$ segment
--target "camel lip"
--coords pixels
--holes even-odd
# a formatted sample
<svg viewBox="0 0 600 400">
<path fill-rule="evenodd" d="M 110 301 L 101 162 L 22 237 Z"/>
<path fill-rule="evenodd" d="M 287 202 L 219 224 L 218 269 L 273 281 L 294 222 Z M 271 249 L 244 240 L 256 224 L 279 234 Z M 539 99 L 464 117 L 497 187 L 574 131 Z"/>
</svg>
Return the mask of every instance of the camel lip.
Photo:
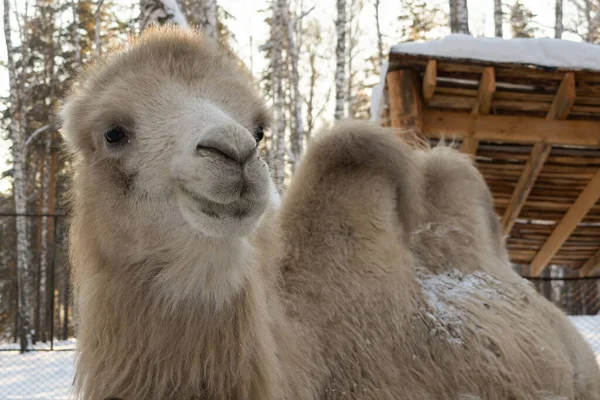
<svg viewBox="0 0 600 400">
<path fill-rule="evenodd" d="M 190 199 L 197 205 L 196 210 L 211 218 L 218 219 L 230 218 L 243 219 L 249 216 L 252 212 L 255 206 L 252 202 L 242 200 L 234 201 L 227 203 L 221 203 L 213 201 L 191 190 L 181 183 L 179 186 L 181 193 Z"/>
</svg>

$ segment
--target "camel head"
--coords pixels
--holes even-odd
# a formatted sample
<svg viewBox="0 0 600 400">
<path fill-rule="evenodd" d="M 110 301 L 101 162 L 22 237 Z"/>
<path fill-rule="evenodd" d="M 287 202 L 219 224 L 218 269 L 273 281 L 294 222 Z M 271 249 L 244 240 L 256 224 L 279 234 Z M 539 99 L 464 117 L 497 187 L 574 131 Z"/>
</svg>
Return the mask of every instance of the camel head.
<svg viewBox="0 0 600 400">
<path fill-rule="evenodd" d="M 171 230 L 184 227 L 205 236 L 215 238 L 246 236 L 256 228 L 273 195 L 272 185 L 267 166 L 259 156 L 257 147 L 269 122 L 268 114 L 262 99 L 257 96 L 251 78 L 235 56 L 197 34 L 169 28 L 148 31 L 121 51 L 115 52 L 93 66 L 84 74 L 61 110 L 64 136 L 76 162 L 76 189 L 88 203 L 88 209 L 114 221 L 115 226 L 122 226 L 127 219 L 127 231 L 147 229 Z"/>
</svg>

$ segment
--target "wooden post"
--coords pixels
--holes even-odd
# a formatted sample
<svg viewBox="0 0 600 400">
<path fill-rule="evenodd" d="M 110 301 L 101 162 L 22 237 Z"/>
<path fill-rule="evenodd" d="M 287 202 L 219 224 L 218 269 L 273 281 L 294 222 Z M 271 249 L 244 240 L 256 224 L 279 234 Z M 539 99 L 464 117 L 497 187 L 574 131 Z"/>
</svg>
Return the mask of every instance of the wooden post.
<svg viewBox="0 0 600 400">
<path fill-rule="evenodd" d="M 585 263 L 579 270 L 579 273 L 580 277 L 592 276 L 595 270 L 599 268 L 600 266 L 600 250 L 599 250 L 591 257 Z"/>
<path fill-rule="evenodd" d="M 423 99 L 424 104 L 427 104 L 434 94 L 436 88 L 437 80 L 437 60 L 429 60 L 423 77 L 422 89 Z"/>
<path fill-rule="evenodd" d="M 519 180 L 513 192 L 508 206 L 502 219 L 504 234 L 509 234 L 530 192 L 534 185 L 551 150 L 551 145 L 546 143 L 536 143 L 533 147 L 532 151 L 526 163 L 524 171 Z M 575 88 L 575 77 L 573 73 L 566 73 L 556 94 L 550 109 L 547 114 L 546 120 L 564 120 L 568 115 L 569 111 L 575 100 L 576 95 Z"/>
<path fill-rule="evenodd" d="M 480 115 L 486 115 L 490 113 L 493 96 L 496 90 L 495 71 L 494 67 L 487 67 L 483 70 L 480 82 L 478 92 L 475 103 L 473 106 L 471 114 L 475 116 Z M 478 139 L 471 136 L 463 137 L 463 141 L 460 150 L 468 154 L 475 155 L 478 147 Z"/>
<path fill-rule="evenodd" d="M 528 159 L 523 172 L 520 177 L 516 187 L 513 192 L 509 203 L 506 209 L 502 219 L 503 230 L 505 235 L 509 234 L 540 172 L 551 150 L 551 145 L 543 143 L 536 143 L 533 147 L 532 151 Z"/>
<path fill-rule="evenodd" d="M 400 70 L 392 71 L 387 74 L 387 81 L 389 97 L 391 127 L 395 128 L 399 128 L 411 133 L 416 136 L 421 135 L 423 126 L 423 103 L 418 74 L 415 70 Z"/>
<path fill-rule="evenodd" d="M 543 271 L 560 248 L 600 197 L 600 171 L 598 171 L 587 185 L 567 212 L 557 225 L 531 263 L 531 268 L 533 276 L 537 276 Z"/>
</svg>

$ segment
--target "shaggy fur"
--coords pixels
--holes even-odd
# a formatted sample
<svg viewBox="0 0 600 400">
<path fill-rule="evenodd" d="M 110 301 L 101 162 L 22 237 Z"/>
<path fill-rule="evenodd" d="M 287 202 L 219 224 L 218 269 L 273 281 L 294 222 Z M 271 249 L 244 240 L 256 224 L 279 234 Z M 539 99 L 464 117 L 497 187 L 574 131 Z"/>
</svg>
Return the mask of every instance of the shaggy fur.
<svg viewBox="0 0 600 400">
<path fill-rule="evenodd" d="M 511 271 L 487 186 L 468 160 L 444 147 L 421 152 L 410 148 L 388 130 L 357 122 L 343 123 L 313 139 L 278 212 L 265 165 L 254 153 L 248 142 L 257 126 L 269 123 L 264 106 L 235 58 L 191 33 L 165 29 L 147 32 L 139 41 L 90 69 L 63 108 L 64 132 L 73 155 L 75 173 L 70 241 L 76 302 L 80 314 L 75 392 L 80 399 L 107 399 L 449 399 L 545 399 L 600 400 L 600 374 L 590 349 L 564 316 Z M 127 128 L 127 142 L 117 148 L 104 142 L 104 132 L 115 124 Z"/>
</svg>

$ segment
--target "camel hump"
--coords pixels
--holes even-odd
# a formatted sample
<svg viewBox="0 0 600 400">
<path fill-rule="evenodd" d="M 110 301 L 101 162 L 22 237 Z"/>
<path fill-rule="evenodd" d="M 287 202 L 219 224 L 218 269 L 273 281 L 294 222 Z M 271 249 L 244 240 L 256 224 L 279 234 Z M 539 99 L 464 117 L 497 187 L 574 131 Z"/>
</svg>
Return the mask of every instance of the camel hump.
<svg viewBox="0 0 600 400">
<path fill-rule="evenodd" d="M 418 224 L 422 205 L 418 161 L 414 150 L 398 136 L 396 131 L 388 128 L 383 128 L 365 121 L 343 121 L 338 123 L 331 129 L 321 133 L 312 138 L 306 153 L 294 178 L 287 197 L 299 195 L 314 203 L 316 197 L 330 194 L 331 202 L 324 199 L 317 200 L 332 208 L 335 201 L 343 201 L 350 209 L 359 210 L 377 203 L 386 207 L 390 205 L 399 217 L 399 221 L 407 232 L 411 230 Z M 375 198 L 388 196 L 390 201 L 380 202 Z"/>
</svg>

